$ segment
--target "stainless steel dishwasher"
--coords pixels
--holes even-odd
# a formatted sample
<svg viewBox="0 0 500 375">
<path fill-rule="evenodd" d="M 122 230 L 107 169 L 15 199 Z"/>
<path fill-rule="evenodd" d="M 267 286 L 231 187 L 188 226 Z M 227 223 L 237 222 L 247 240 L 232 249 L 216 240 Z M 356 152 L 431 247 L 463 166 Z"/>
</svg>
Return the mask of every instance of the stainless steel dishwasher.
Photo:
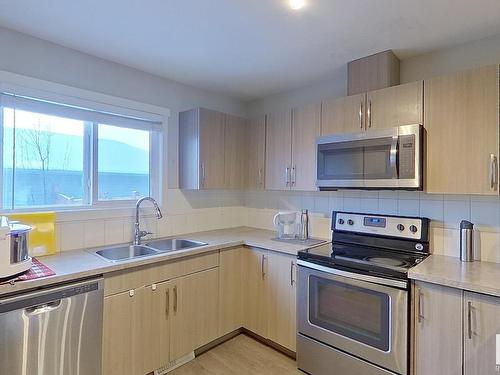
<svg viewBox="0 0 500 375">
<path fill-rule="evenodd" d="M 103 306 L 103 279 L 85 281 L 0 299 L 0 374 L 19 375 L 97 375 L 101 374 L 102 328 Z"/>
</svg>

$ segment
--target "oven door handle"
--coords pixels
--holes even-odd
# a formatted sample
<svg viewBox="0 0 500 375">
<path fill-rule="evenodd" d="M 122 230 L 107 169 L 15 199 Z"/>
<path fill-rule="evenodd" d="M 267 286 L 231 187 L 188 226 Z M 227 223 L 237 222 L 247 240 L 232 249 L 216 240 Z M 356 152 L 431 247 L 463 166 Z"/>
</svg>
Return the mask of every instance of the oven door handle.
<svg viewBox="0 0 500 375">
<path fill-rule="evenodd" d="M 392 173 L 392 177 L 394 178 L 398 178 L 397 162 L 398 154 L 398 143 L 399 139 L 398 135 L 394 135 L 392 138 L 390 153 L 390 166 Z"/>
<path fill-rule="evenodd" d="M 297 265 L 330 274 L 367 282 L 370 282 L 386 286 L 394 287 L 402 289 L 408 289 L 408 282 L 403 280 L 397 280 L 362 274 L 341 270 L 334 268 L 323 266 L 313 263 L 298 259 L 297 261 Z"/>
</svg>

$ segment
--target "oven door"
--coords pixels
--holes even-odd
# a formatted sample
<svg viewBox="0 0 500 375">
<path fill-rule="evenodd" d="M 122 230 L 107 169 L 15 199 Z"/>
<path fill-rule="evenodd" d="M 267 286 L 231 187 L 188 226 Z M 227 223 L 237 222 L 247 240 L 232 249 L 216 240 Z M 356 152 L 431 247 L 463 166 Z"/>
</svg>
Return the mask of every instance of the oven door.
<svg viewBox="0 0 500 375">
<path fill-rule="evenodd" d="M 350 134 L 340 134 L 328 136 L 318 137 L 316 142 L 317 150 L 317 178 L 316 185 L 321 189 L 325 190 L 331 188 L 387 188 L 422 189 L 421 171 L 422 163 L 422 125 L 408 125 L 398 127 Z"/>
<path fill-rule="evenodd" d="M 408 284 L 403 281 L 390 280 L 381 278 L 380 281 L 390 284 L 394 282 L 394 286 L 382 285 L 368 280 L 379 281 L 372 277 L 338 270 L 298 260 L 299 266 L 298 289 L 298 331 L 302 334 L 367 361 L 400 374 L 406 375 L 408 370 L 408 291 L 397 287 L 404 287 Z M 360 281 L 357 277 L 366 279 Z"/>
</svg>

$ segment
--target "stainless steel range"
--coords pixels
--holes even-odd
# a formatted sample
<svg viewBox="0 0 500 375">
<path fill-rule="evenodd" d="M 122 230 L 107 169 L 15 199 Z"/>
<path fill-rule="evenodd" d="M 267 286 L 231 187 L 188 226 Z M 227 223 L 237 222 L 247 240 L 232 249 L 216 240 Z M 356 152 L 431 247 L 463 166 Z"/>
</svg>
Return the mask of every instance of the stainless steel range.
<svg viewBox="0 0 500 375">
<path fill-rule="evenodd" d="M 409 371 L 409 317 L 410 285 L 407 275 L 407 270 L 429 256 L 428 230 L 430 221 L 425 218 L 387 216 L 342 212 L 333 212 L 332 223 L 332 243 L 299 252 L 298 259 L 299 270 L 298 283 L 298 317 L 297 360 L 299 369 L 313 375 L 325 375 L 333 373 L 337 375 L 365 375 L 396 374 L 407 375 Z"/>
</svg>

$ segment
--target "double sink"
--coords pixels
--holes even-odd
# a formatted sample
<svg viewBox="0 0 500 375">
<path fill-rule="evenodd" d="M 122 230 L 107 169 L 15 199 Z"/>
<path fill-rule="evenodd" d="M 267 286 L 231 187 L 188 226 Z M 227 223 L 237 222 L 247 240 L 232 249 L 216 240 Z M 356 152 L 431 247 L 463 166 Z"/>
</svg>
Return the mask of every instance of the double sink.
<svg viewBox="0 0 500 375">
<path fill-rule="evenodd" d="M 179 239 L 174 238 L 170 239 L 165 239 L 153 240 L 141 245 L 127 245 L 102 249 L 93 251 L 98 255 L 110 261 L 115 262 L 156 255 L 170 252 L 177 251 L 199 247 L 207 245 L 207 243 L 186 239 Z"/>
</svg>

